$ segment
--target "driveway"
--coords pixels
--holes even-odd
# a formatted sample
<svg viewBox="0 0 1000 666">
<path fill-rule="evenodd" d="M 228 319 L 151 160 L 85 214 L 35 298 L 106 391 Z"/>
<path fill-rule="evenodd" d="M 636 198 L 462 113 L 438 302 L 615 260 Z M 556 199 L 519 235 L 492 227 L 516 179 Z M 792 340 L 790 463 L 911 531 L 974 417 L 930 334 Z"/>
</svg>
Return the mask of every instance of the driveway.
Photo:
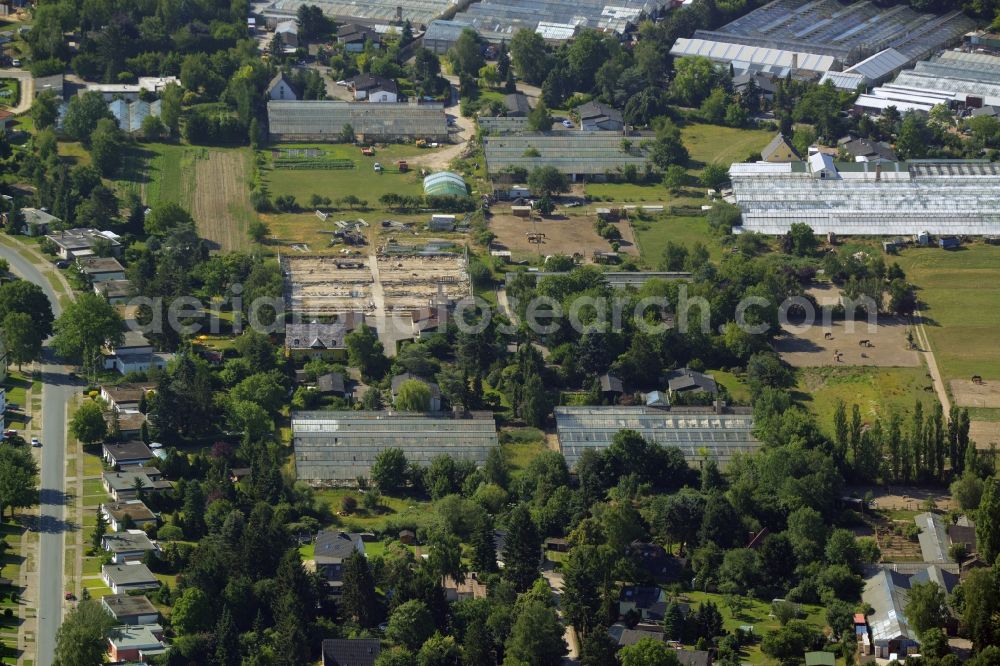
<svg viewBox="0 0 1000 666">
<path fill-rule="evenodd" d="M 560 618 L 563 619 L 563 615 L 560 604 L 562 591 L 564 587 L 564 582 L 563 575 L 559 572 L 555 571 L 551 562 L 546 562 L 542 570 L 542 575 L 548 583 L 552 590 L 555 601 L 557 612 Z M 578 641 L 576 633 L 572 626 L 564 623 L 565 630 L 564 639 L 568 647 L 568 651 L 563 660 L 564 665 L 578 664 L 580 653 Z"/>
<path fill-rule="evenodd" d="M 20 69 L 5 68 L 0 70 L 0 79 L 15 79 L 19 81 L 19 99 L 18 104 L 10 109 L 15 114 L 21 114 L 27 112 L 31 107 L 34 97 L 34 78 L 30 72 Z"/>
<path fill-rule="evenodd" d="M 46 344 L 40 366 L 43 384 L 42 403 L 40 503 L 38 521 L 34 529 L 39 532 L 39 557 L 37 595 L 36 665 L 51 666 L 54 659 L 55 636 L 62 619 L 63 606 L 64 552 L 65 532 L 78 527 L 65 521 L 65 465 L 67 418 L 67 406 L 75 390 L 68 375 L 69 369 L 56 360 L 50 347 Z M 6 258 L 13 273 L 40 286 L 50 300 L 54 314 L 58 316 L 62 310 L 57 293 L 38 265 L 7 244 L 0 244 L 0 257 Z"/>
</svg>

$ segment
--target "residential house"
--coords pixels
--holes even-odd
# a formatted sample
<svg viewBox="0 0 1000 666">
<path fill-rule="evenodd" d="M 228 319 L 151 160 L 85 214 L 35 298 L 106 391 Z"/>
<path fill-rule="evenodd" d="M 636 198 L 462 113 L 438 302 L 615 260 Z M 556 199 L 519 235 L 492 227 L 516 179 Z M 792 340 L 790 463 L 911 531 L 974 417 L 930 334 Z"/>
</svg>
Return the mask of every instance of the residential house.
<svg viewBox="0 0 1000 666">
<path fill-rule="evenodd" d="M 398 101 L 399 94 L 396 82 L 389 78 L 367 74 L 361 74 L 349 80 L 349 87 L 353 94 L 355 100 L 361 101 L 365 100 L 378 103 L 394 103 Z"/>
<path fill-rule="evenodd" d="M 666 378 L 669 390 L 672 395 L 683 393 L 701 393 L 718 394 L 718 387 L 716 381 L 710 376 L 686 367 L 668 372 Z"/>
<path fill-rule="evenodd" d="M 960 516 L 955 524 L 948 527 L 947 532 L 952 545 L 956 544 L 960 544 L 964 546 L 967 553 L 973 553 L 977 552 L 977 546 L 976 527 L 972 520 L 965 516 Z"/>
<path fill-rule="evenodd" d="M 418 381 L 426 385 L 429 389 L 431 394 L 429 410 L 433 412 L 441 410 L 441 393 L 438 385 L 419 376 L 407 372 L 393 377 L 391 381 L 391 393 L 394 405 L 397 398 L 399 389 L 404 382 L 411 381 Z"/>
<path fill-rule="evenodd" d="M 117 385 L 104 384 L 99 387 L 101 397 L 108 405 L 111 410 L 120 413 L 139 413 L 143 398 L 155 390 L 154 386 L 132 383 L 125 383 Z"/>
<path fill-rule="evenodd" d="M 110 663 L 117 663 L 142 662 L 149 656 L 164 654 L 168 650 L 163 641 L 163 629 L 157 624 L 143 624 L 141 625 L 125 625 L 112 628 L 108 634 L 108 654 Z"/>
<path fill-rule="evenodd" d="M 103 296 L 107 301 L 113 305 L 126 303 L 131 297 L 132 293 L 132 289 L 130 281 L 126 279 L 114 279 L 103 281 L 95 281 L 93 287 L 94 292 L 98 295 Z"/>
<path fill-rule="evenodd" d="M 504 96 L 504 102 L 507 117 L 525 117 L 531 112 L 531 107 L 527 97 L 523 92 L 514 92 Z"/>
<path fill-rule="evenodd" d="M 104 595 L 101 600 L 102 607 L 113 617 L 118 624 L 125 625 L 147 625 L 159 623 L 159 612 L 145 595 L 137 595 L 119 594 L 117 595 Z"/>
<path fill-rule="evenodd" d="M 293 50 L 299 46 L 298 25 L 296 20 L 287 20 L 278 23 L 275 29 L 275 38 L 280 38 L 282 44 L 286 47 L 291 47 Z"/>
<path fill-rule="evenodd" d="M 585 131 L 621 131 L 625 128 L 622 112 L 601 102 L 591 101 L 576 108 L 580 121 L 580 130 Z"/>
<path fill-rule="evenodd" d="M 327 639 L 322 642 L 322 666 L 374 666 L 381 651 L 381 641 L 376 638 L 357 638 L 353 639 Z"/>
<path fill-rule="evenodd" d="M 995 118 L 1000 117 L 1000 106 L 990 105 L 985 105 L 981 107 L 972 109 L 970 113 L 970 117 L 978 117 L 983 116 Z"/>
<path fill-rule="evenodd" d="M 355 24 L 349 23 L 343 25 L 338 28 L 337 39 L 338 43 L 343 45 L 346 53 L 359 53 L 364 50 L 366 42 L 370 42 L 373 47 L 377 49 L 381 47 L 380 37 L 376 31 L 368 27 Z"/>
<path fill-rule="evenodd" d="M 651 639 L 655 641 L 665 641 L 665 636 L 662 627 L 648 624 L 640 624 L 633 628 L 629 628 L 619 622 L 610 626 L 607 631 L 609 635 L 619 648 L 630 646 L 644 639 Z"/>
<path fill-rule="evenodd" d="M 134 499 L 138 497 L 137 483 L 141 484 L 142 492 L 148 494 L 169 492 L 173 487 L 172 483 L 162 479 L 162 476 L 156 468 L 139 466 L 133 466 L 126 470 L 105 472 L 102 476 L 102 485 L 116 502 L 125 500 Z"/>
<path fill-rule="evenodd" d="M 749 95 L 754 93 L 760 98 L 769 100 L 773 99 L 774 94 L 776 90 L 776 84 L 770 76 L 761 72 L 748 72 L 732 77 L 732 83 L 734 91 L 741 96 Z"/>
<path fill-rule="evenodd" d="M 135 499 L 106 503 L 101 505 L 101 511 L 112 531 L 117 532 L 124 530 L 129 521 L 135 527 L 140 529 L 157 525 L 157 517 L 142 500 Z"/>
<path fill-rule="evenodd" d="M 75 229 L 55 231 L 44 236 L 56 246 L 57 255 L 64 260 L 69 260 L 87 256 L 92 256 L 99 253 L 95 249 L 103 245 L 108 248 L 111 254 L 117 256 L 121 250 L 120 236 L 109 231 L 101 231 L 91 228 L 79 228 Z"/>
<path fill-rule="evenodd" d="M 766 162 L 778 163 L 798 161 L 800 157 L 787 139 L 779 131 L 761 151 L 761 159 Z"/>
<path fill-rule="evenodd" d="M 115 257 L 105 257 L 89 256 L 77 258 L 75 262 L 79 271 L 93 282 L 101 282 L 113 280 L 125 280 L 125 268 Z"/>
<path fill-rule="evenodd" d="M 445 55 L 457 41 L 465 28 L 474 28 L 471 23 L 457 20 L 439 20 L 430 21 L 422 38 L 423 46 L 438 55 Z"/>
<path fill-rule="evenodd" d="M 360 534 L 356 533 L 349 533 L 337 530 L 323 530 L 316 535 L 314 550 L 314 558 L 317 573 L 324 578 L 332 589 L 334 593 L 338 593 L 342 584 L 342 571 L 343 563 L 355 552 L 365 555 L 365 546 Z"/>
<path fill-rule="evenodd" d="M 626 586 L 621 590 L 619 598 L 619 614 L 624 616 L 633 611 L 643 620 L 658 622 L 662 622 L 667 606 L 667 596 L 661 588 L 653 586 Z"/>
<path fill-rule="evenodd" d="M 641 572 L 657 583 L 679 581 L 683 573 L 683 564 L 681 560 L 667 554 L 664 548 L 657 544 L 635 540 L 628 546 L 628 554 L 630 559 Z"/>
<path fill-rule="evenodd" d="M 325 374 L 317 377 L 315 385 L 318 392 L 323 395 L 331 395 L 339 397 L 343 397 L 347 396 L 349 392 L 347 388 L 345 374 L 333 372 Z"/>
<path fill-rule="evenodd" d="M 414 340 L 419 340 L 423 338 L 425 334 L 432 333 L 438 331 L 442 323 L 441 312 L 439 308 L 427 307 L 411 311 L 411 324 Z"/>
<path fill-rule="evenodd" d="M 345 313 L 332 323 L 322 323 L 316 322 L 287 324 L 285 328 L 285 349 L 289 356 L 296 360 L 322 359 L 342 361 L 346 360 L 347 350 L 345 340 L 346 335 L 359 327 L 364 320 L 363 313 Z"/>
<path fill-rule="evenodd" d="M 21 208 L 24 225 L 22 229 L 26 236 L 40 236 L 48 234 L 52 231 L 53 227 L 57 225 L 61 222 L 60 218 L 55 217 L 45 210 L 31 207 Z"/>
<path fill-rule="evenodd" d="M 34 96 L 36 97 L 43 93 L 49 92 L 56 96 L 59 100 L 65 99 L 65 77 L 63 73 L 59 73 L 47 76 L 34 78 Z"/>
<path fill-rule="evenodd" d="M 299 98 L 294 88 L 283 72 L 279 72 L 271 79 L 266 90 L 267 97 L 272 100 L 296 100 Z"/>
<path fill-rule="evenodd" d="M 858 139 L 854 139 L 844 142 L 841 146 L 851 159 L 856 162 L 874 161 L 896 162 L 898 158 L 893 149 L 886 142 L 876 142 L 863 138 Z"/>
<path fill-rule="evenodd" d="M 903 659 L 909 652 L 919 652 L 919 640 L 906 615 L 906 609 L 909 599 L 909 590 L 914 583 L 934 582 L 949 594 L 959 580 L 956 566 L 920 563 L 910 564 L 880 565 L 869 569 L 861 599 L 873 608 L 874 612 L 868 617 L 875 658 L 889 659 L 891 654 Z"/>
<path fill-rule="evenodd" d="M 443 587 L 446 599 L 451 602 L 467 599 L 485 599 L 487 595 L 487 586 L 478 580 L 476 572 L 473 572 L 465 576 L 464 582 L 459 583 L 449 576 L 444 578 Z"/>
<path fill-rule="evenodd" d="M 104 443 L 102 449 L 102 456 L 113 468 L 125 465 L 140 465 L 153 459 L 153 451 L 143 442 L 136 439 L 124 442 Z"/>
<path fill-rule="evenodd" d="M 681 649 L 674 652 L 681 666 L 712 666 L 712 652 L 704 650 L 693 650 Z"/>
<path fill-rule="evenodd" d="M 165 368 L 167 364 L 175 355 L 171 353 L 154 352 L 152 345 L 141 331 L 131 330 L 125 331 L 122 342 L 113 346 L 109 345 L 104 354 L 104 369 L 113 369 L 124 375 L 130 372 L 145 372 L 152 368 Z"/>
<path fill-rule="evenodd" d="M 623 381 L 615 375 L 609 373 L 605 373 L 599 377 L 600 389 L 601 394 L 612 397 L 620 396 L 624 391 Z"/>
<path fill-rule="evenodd" d="M 102 538 L 102 549 L 112 554 L 112 562 L 116 564 L 142 561 L 147 552 L 158 552 L 158 546 L 152 542 L 142 529 L 131 529 L 126 531 L 105 534 Z"/>
<path fill-rule="evenodd" d="M 139 590 L 154 590 L 159 588 L 160 583 L 153 573 L 143 564 L 139 562 L 131 562 L 122 564 L 106 564 L 102 566 L 101 573 L 102 581 L 116 594 L 123 594 L 128 591 Z"/>
</svg>

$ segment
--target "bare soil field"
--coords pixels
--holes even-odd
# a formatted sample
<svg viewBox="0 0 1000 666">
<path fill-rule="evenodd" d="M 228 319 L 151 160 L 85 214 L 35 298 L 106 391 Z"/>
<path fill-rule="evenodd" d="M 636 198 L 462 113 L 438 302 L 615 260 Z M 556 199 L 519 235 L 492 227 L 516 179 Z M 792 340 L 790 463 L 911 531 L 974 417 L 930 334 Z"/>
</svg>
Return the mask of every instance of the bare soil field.
<svg viewBox="0 0 1000 666">
<path fill-rule="evenodd" d="M 866 319 L 832 320 L 827 327 L 818 311 L 815 322 L 810 326 L 783 325 L 784 334 L 775 339 L 774 348 L 786 362 L 795 367 L 849 366 L 916 367 L 921 364 L 917 350 L 908 349 L 907 340 L 908 323 L 903 319 L 891 316 L 879 316 L 875 325 L 871 327 Z M 816 286 L 806 292 L 814 297 L 820 306 L 833 305 L 840 302 L 840 290 L 832 286 Z M 870 346 L 861 345 L 862 340 L 869 340 Z"/>
<path fill-rule="evenodd" d="M 1000 447 L 1000 422 L 996 421 L 990 421 L 972 420 L 970 423 L 970 440 L 975 443 L 977 449 L 988 449 L 992 443 Z"/>
<path fill-rule="evenodd" d="M 250 152 L 234 150 L 208 150 L 196 157 L 194 168 L 195 187 L 191 199 L 191 213 L 198 224 L 201 235 L 214 245 L 213 249 L 228 251 L 238 250 L 250 246 L 247 231 L 250 221 L 256 216 L 249 203 L 248 174 Z"/>
<path fill-rule="evenodd" d="M 951 392 L 956 404 L 961 407 L 973 407 L 1000 408 L 1000 380 L 986 380 L 981 384 L 977 384 L 969 380 L 952 379 L 950 383 Z"/>
<path fill-rule="evenodd" d="M 507 214 L 495 214 L 490 220 L 490 228 L 497 236 L 494 245 L 510 250 L 515 259 L 529 255 L 541 256 L 561 254 L 571 256 L 576 253 L 582 254 L 585 262 L 591 262 L 593 253 L 612 251 L 609 242 L 596 233 L 595 218 L 580 216 L 526 219 Z M 631 226 L 625 220 L 615 224 L 621 233 L 620 252 L 637 257 L 639 253 Z M 538 244 L 528 242 L 527 234 L 534 232 L 546 234 L 544 240 Z"/>
</svg>

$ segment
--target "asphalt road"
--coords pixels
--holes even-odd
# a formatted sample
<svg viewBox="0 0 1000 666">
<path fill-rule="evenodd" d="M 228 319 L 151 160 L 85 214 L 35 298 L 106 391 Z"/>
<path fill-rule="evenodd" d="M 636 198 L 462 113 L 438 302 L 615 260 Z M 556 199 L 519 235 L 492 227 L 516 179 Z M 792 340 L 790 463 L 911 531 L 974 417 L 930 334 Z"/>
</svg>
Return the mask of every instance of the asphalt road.
<svg viewBox="0 0 1000 666">
<path fill-rule="evenodd" d="M 74 526 L 68 525 L 65 519 L 65 483 L 66 423 L 67 405 L 74 391 L 68 372 L 68 368 L 56 362 L 50 349 L 46 347 L 41 368 L 43 385 L 41 441 L 41 470 L 40 515 L 35 529 L 40 532 L 39 573 L 37 608 L 38 626 L 36 634 L 36 665 L 51 666 L 54 659 L 55 636 L 62 619 L 64 567 L 64 536 L 66 531 Z M 58 316 L 62 308 L 51 284 L 33 264 L 8 247 L 0 245 L 0 256 L 8 260 L 12 272 L 40 286 L 51 301 L 54 314 Z"/>
</svg>

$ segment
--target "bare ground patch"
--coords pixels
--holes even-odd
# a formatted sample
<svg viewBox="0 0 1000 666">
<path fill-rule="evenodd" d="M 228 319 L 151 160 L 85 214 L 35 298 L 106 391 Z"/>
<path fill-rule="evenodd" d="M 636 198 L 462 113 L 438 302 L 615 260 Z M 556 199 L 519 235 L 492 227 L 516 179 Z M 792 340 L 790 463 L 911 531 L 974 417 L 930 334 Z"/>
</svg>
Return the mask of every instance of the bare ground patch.
<svg viewBox="0 0 1000 666">
<path fill-rule="evenodd" d="M 571 256 L 579 253 L 585 262 L 590 262 L 594 252 L 611 252 L 611 244 L 597 233 L 594 218 L 577 216 L 546 218 L 522 218 L 507 214 L 495 214 L 490 220 L 490 228 L 497 236 L 494 245 L 509 249 L 515 258 L 529 255 L 542 256 L 559 254 Z M 631 226 L 626 220 L 615 224 L 622 236 L 619 248 L 621 253 L 635 256 L 639 254 Z M 528 242 L 528 233 L 539 233 L 545 235 L 541 243 Z"/>
<path fill-rule="evenodd" d="M 985 380 L 980 385 L 968 380 L 962 380 L 954 379 L 949 382 L 952 394 L 957 405 L 961 407 L 973 407 L 1000 408 L 1000 380 Z"/>
<path fill-rule="evenodd" d="M 816 321 L 809 326 L 783 325 L 783 333 L 774 341 L 774 348 L 786 362 L 795 367 L 848 366 L 914 367 L 920 366 L 919 352 L 908 348 L 907 337 L 910 326 L 905 319 L 892 316 L 880 316 L 872 327 L 867 320 L 842 319 L 825 322 L 820 314 L 816 312 Z M 833 305 L 840 302 L 840 290 L 835 287 L 822 285 L 811 288 L 807 293 L 815 298 L 820 306 Z M 862 345 L 863 340 L 868 340 L 870 345 Z"/>
<path fill-rule="evenodd" d="M 249 244 L 247 229 L 255 214 L 250 206 L 247 181 L 249 153 L 237 150 L 207 150 L 195 159 L 194 172 L 195 189 L 191 197 L 191 212 L 198 225 L 200 234 L 212 244 L 214 250 L 231 251 L 246 248 Z"/>
<path fill-rule="evenodd" d="M 996 421 L 988 421 L 972 420 L 970 423 L 970 440 L 975 443 L 977 449 L 988 449 L 992 443 L 1000 447 L 1000 422 Z"/>
</svg>

